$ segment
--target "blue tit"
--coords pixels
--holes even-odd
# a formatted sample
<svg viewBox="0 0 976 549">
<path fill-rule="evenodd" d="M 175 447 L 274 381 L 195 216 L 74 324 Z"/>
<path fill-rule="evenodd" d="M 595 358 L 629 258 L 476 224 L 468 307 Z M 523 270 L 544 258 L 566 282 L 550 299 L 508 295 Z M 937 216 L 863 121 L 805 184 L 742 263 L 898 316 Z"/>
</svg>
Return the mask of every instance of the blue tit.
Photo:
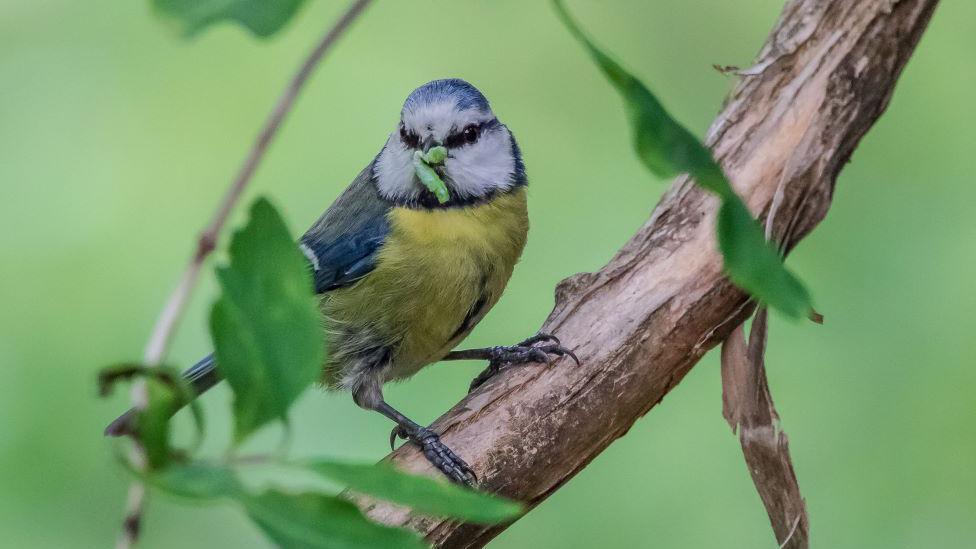
<svg viewBox="0 0 976 549">
<path fill-rule="evenodd" d="M 386 382 L 409 377 L 425 366 L 441 360 L 488 359 L 488 369 L 472 382 L 472 390 L 506 365 L 534 361 L 548 362 L 551 355 L 573 355 L 553 337 L 541 333 L 514 346 L 452 351 L 498 301 L 526 244 L 528 228 L 525 169 L 518 144 L 509 129 L 497 119 L 483 93 L 460 78 L 431 81 L 413 91 L 405 101 L 396 130 L 391 133 L 381 151 L 302 237 L 298 245 L 310 264 L 325 331 L 328 358 L 323 368 L 323 384 L 330 389 L 350 391 L 358 406 L 379 412 L 396 423 L 390 444 L 398 435 L 421 447 L 428 460 L 455 482 L 470 484 L 475 478 L 467 464 L 432 432 L 403 415 L 384 400 L 382 388 Z M 432 147 L 444 147 L 448 154 L 433 168 L 447 187 L 449 198 L 444 202 L 420 182 L 413 163 L 416 150 L 426 154 Z M 198 395 L 221 380 L 212 354 L 184 373 Z M 112 423 L 106 432 L 115 436 L 131 431 L 131 412 Z"/>
</svg>

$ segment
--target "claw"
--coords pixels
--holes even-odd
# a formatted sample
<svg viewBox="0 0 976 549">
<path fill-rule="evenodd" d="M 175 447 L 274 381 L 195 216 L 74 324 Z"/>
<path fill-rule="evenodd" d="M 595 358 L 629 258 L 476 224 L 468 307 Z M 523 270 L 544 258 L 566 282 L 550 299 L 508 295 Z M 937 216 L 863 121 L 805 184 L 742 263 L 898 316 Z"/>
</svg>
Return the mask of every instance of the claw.
<svg viewBox="0 0 976 549">
<path fill-rule="evenodd" d="M 476 376 L 471 382 L 469 386 L 469 394 L 478 388 L 500 371 L 500 368 L 492 361 L 487 368 Z"/>
<path fill-rule="evenodd" d="M 392 429 L 390 436 L 390 443 L 391 451 L 395 450 L 395 443 L 397 438 L 404 439 L 408 438 L 407 432 L 399 425 Z"/>
<path fill-rule="evenodd" d="M 558 344 L 554 345 L 549 345 L 535 348 L 541 350 L 548 355 L 549 354 L 554 354 L 561 357 L 564 356 L 568 356 L 574 360 L 578 366 L 581 364 L 577 356 L 573 351 Z"/>
<path fill-rule="evenodd" d="M 567 350 L 566 355 L 573 359 L 577 366 L 581 366 L 581 362 L 578 357 L 573 351 L 569 350 Z"/>
<path fill-rule="evenodd" d="M 548 366 L 551 366 L 553 364 L 554 360 L 544 348 L 534 348 L 530 353 L 530 357 L 536 362 L 544 363 Z"/>
</svg>

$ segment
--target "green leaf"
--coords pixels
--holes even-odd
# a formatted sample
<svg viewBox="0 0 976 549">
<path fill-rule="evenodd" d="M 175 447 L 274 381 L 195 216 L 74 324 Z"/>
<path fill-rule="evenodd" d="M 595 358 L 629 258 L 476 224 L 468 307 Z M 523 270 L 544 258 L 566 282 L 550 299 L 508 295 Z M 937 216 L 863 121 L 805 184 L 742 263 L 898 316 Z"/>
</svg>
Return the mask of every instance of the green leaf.
<svg viewBox="0 0 976 549">
<path fill-rule="evenodd" d="M 150 367 L 136 363 L 122 363 L 101 369 L 98 375 L 99 392 L 103 396 L 107 396 L 118 382 L 140 378 L 145 378 L 149 400 L 145 409 L 137 413 L 134 419 L 134 435 L 147 451 L 149 469 L 162 468 L 168 463 L 173 453 L 169 443 L 170 435 L 169 419 L 185 405 L 189 404 L 196 429 L 195 448 L 202 442 L 205 426 L 204 417 L 190 385 L 175 368 L 165 365 Z"/>
<path fill-rule="evenodd" d="M 735 284 L 750 291 L 764 302 L 795 318 L 811 313 L 808 294 L 800 281 L 783 267 L 781 258 L 767 243 L 761 230 L 741 200 L 725 200 L 720 209 L 718 219 L 719 246 L 727 264 L 737 265 L 735 269 L 728 269 L 728 275 Z"/>
<path fill-rule="evenodd" d="M 396 469 L 388 463 L 373 464 L 359 464 L 320 460 L 305 462 L 306 468 L 358 492 L 407 506 L 422 514 L 455 518 L 474 523 L 493 524 L 517 518 L 522 513 L 522 506 L 518 503 L 422 476 L 409 475 Z"/>
<path fill-rule="evenodd" d="M 419 549 L 425 546 L 416 535 L 408 531 L 379 525 L 366 519 L 355 505 L 341 498 L 317 493 L 291 494 L 275 490 L 270 490 L 256 496 L 244 496 L 241 500 L 250 516 L 273 542 L 284 548 L 362 549 Z"/>
<path fill-rule="evenodd" d="M 174 463 L 163 469 L 145 476 L 146 481 L 152 485 L 171 494 L 193 499 L 213 499 L 223 497 L 241 497 L 244 492 L 242 485 L 233 471 L 226 466 L 209 464 L 201 462 L 190 462 L 188 463 Z"/>
<path fill-rule="evenodd" d="M 184 35 L 189 36 L 196 35 L 210 25 L 224 21 L 233 21 L 245 27 L 257 36 L 268 37 L 275 33 L 291 20 L 306 0 L 152 0 L 153 7 L 159 14 L 177 21 Z"/>
<path fill-rule="evenodd" d="M 151 377 L 146 380 L 149 399 L 147 407 L 138 416 L 136 428 L 140 441 L 145 449 L 148 458 L 149 470 L 158 469 L 166 466 L 171 457 L 169 441 L 170 437 L 169 420 L 174 410 L 179 408 L 180 397 L 176 394 L 172 386 L 167 385 L 157 379 Z"/>
<path fill-rule="evenodd" d="M 217 269 L 217 277 L 223 293 L 213 307 L 210 325 L 214 341 L 217 367 L 234 392 L 235 440 L 240 442 L 255 430 L 275 419 L 285 420 L 288 409 L 299 394 L 320 376 L 324 352 L 321 318 L 314 300 L 310 273 L 305 259 L 298 249 L 281 217 L 267 200 L 260 198 L 252 205 L 249 223 L 234 235 L 230 247 L 230 265 Z"/>
<path fill-rule="evenodd" d="M 569 15 L 561 0 L 552 0 L 557 13 L 571 33 L 586 49 L 608 79 L 623 97 L 633 132 L 633 143 L 639 158 L 651 172 L 662 178 L 671 177 L 686 172 L 694 178 L 697 184 L 718 195 L 722 200 L 717 227 L 720 250 L 723 254 L 726 272 L 732 281 L 760 301 L 792 317 L 809 314 L 812 310 L 810 296 L 800 281 L 785 268 L 777 252 L 766 242 L 758 225 L 734 191 L 708 149 L 686 129 L 673 119 L 646 86 L 593 44 Z"/>
</svg>

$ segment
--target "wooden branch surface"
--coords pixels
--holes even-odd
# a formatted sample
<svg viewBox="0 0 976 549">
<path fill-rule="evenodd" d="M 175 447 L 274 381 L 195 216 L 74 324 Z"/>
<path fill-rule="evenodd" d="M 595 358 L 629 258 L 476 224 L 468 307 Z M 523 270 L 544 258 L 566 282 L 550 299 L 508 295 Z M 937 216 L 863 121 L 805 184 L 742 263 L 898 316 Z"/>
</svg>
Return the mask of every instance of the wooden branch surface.
<svg viewBox="0 0 976 549">
<path fill-rule="evenodd" d="M 804 549 L 809 547 L 809 522 L 806 508 L 793 467 L 786 433 L 780 429 L 778 417 L 767 382 L 764 359 L 768 322 L 766 308 L 759 308 L 753 320 L 747 344 L 744 336 L 744 326 L 740 323 L 722 344 L 721 363 L 723 414 L 735 433 L 738 429 L 739 438 L 749 473 L 766 509 L 780 549 Z"/>
<path fill-rule="evenodd" d="M 582 367 L 564 359 L 555 367 L 512 368 L 457 404 L 432 425 L 446 444 L 458 451 L 477 473 L 482 488 L 535 506 L 570 479 L 664 397 L 708 350 L 725 339 L 750 311 L 746 296 L 725 280 L 713 232 L 717 201 L 685 177 L 678 177 L 645 224 L 600 272 L 575 275 L 557 285 L 555 308 L 540 330 L 555 334 L 578 353 Z M 787 250 L 823 219 L 829 207 L 836 178 L 859 141 L 886 108 L 897 79 L 934 10 L 938 0 L 797 0 L 788 2 L 752 68 L 746 69 L 708 133 L 707 143 L 753 212 L 764 218 L 781 183 L 784 194 L 772 227 L 776 241 L 788 234 Z M 364 502 L 372 519 L 416 529 L 435 547 L 480 547 L 504 529 L 411 515 L 408 511 L 388 504 Z M 417 449 L 405 445 L 390 458 L 405 470 L 433 473 Z"/>
</svg>

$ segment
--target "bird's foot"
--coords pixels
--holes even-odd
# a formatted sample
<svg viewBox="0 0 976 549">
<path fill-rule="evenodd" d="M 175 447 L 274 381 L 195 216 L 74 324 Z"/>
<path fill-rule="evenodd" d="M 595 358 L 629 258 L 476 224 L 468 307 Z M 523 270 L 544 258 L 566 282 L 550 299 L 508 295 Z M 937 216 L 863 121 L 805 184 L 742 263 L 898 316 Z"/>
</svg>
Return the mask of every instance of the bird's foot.
<svg viewBox="0 0 976 549">
<path fill-rule="evenodd" d="M 503 370 L 512 365 L 532 362 L 543 363 L 550 365 L 554 362 L 553 356 L 558 357 L 569 356 L 579 365 L 580 361 L 573 351 L 561 345 L 559 339 L 550 334 L 540 333 L 512 346 L 500 346 L 464 352 L 472 354 L 479 353 L 483 355 L 471 358 L 481 358 L 489 361 L 488 367 L 472 380 L 469 389 L 469 393 L 476 389 Z M 539 343 L 546 343 L 542 345 L 535 346 Z"/>
<path fill-rule="evenodd" d="M 392 430 L 390 441 L 392 449 L 396 438 L 406 439 L 420 447 L 427 460 L 451 480 L 456 483 L 471 487 L 477 482 L 477 477 L 465 461 L 458 456 L 448 447 L 441 442 L 439 435 L 424 427 L 399 425 Z"/>
</svg>

